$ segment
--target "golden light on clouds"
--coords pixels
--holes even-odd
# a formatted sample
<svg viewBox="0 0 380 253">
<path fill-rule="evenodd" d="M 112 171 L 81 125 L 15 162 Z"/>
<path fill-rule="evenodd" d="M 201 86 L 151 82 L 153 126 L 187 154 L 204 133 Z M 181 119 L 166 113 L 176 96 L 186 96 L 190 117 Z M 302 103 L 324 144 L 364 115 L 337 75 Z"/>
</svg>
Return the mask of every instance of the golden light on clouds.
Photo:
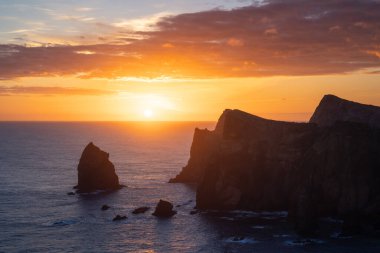
<svg viewBox="0 0 380 253">
<path fill-rule="evenodd" d="M 104 19 L 98 15 L 101 10 L 91 6 L 77 6 L 69 11 L 39 7 L 33 8 L 60 29 L 51 29 L 50 23 L 38 20 L 25 22 L 21 27 L 13 23 L 0 36 L 3 42 L 0 46 L 0 120 L 215 120 L 225 108 L 236 108 L 269 118 L 302 121 L 306 121 L 323 94 L 332 93 L 345 98 L 378 105 L 380 65 L 379 59 L 380 31 L 379 19 L 380 3 L 368 0 L 344 2 L 315 1 L 311 6 L 307 1 L 294 1 L 279 2 L 269 0 L 265 5 L 255 4 L 233 8 L 220 8 L 175 14 L 162 10 L 148 14 L 144 12 L 132 18 L 117 16 Z M 0 17 L 4 24 L 18 20 Z"/>
</svg>

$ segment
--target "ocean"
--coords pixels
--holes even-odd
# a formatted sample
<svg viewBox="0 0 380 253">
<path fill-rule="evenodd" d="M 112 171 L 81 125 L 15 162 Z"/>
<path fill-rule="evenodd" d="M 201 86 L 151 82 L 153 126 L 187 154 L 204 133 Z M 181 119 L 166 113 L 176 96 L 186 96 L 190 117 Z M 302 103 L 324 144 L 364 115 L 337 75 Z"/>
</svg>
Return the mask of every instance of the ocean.
<svg viewBox="0 0 380 253">
<path fill-rule="evenodd" d="M 188 161 L 194 127 L 214 129 L 214 122 L 99 122 L 93 123 L 59 122 L 2 122 L 0 126 L 0 252 L 179 252 L 183 253 L 202 252 L 328 252 L 350 253 L 359 252 L 380 252 L 380 239 L 361 236 L 347 237 L 337 237 L 339 220 L 326 219 L 325 224 L 330 232 L 324 236 L 316 238 L 299 238 L 286 218 L 286 212 L 263 212 L 259 213 L 246 211 L 222 212 L 211 211 L 206 213 L 189 214 L 195 205 L 195 185 L 177 184 L 168 184 L 168 180 L 176 175 Z M 112 193 L 102 193 L 67 195 L 77 183 L 77 173 L 76 168 L 83 149 L 91 141 L 110 154 L 110 159 L 114 164 L 121 183 L 128 187 Z M 168 219 L 161 219 L 151 215 L 155 206 L 161 198 L 173 203 L 178 214 Z M 135 215 L 130 212 L 140 206 L 150 206 L 150 210 L 143 214 Z M 127 215 L 128 219 L 120 221 L 111 221 L 116 214 Z M 110 209 L 106 211 L 100 210 L 103 204 L 110 205 Z"/>
</svg>

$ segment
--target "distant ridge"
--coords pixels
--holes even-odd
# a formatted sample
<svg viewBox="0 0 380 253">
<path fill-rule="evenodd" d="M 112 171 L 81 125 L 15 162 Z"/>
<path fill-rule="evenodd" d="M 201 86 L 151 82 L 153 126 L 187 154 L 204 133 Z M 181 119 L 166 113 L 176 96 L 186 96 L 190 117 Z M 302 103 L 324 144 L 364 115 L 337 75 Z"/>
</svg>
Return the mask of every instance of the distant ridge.
<svg viewBox="0 0 380 253">
<path fill-rule="evenodd" d="M 372 127 L 380 127 L 380 107 L 375 106 L 371 105 L 367 105 L 343 99 L 338 97 L 334 95 L 325 95 L 316 109 L 310 120 L 310 123 L 315 123 L 322 127 L 327 126 L 331 126 L 340 121 L 363 123 L 368 125 Z"/>
</svg>

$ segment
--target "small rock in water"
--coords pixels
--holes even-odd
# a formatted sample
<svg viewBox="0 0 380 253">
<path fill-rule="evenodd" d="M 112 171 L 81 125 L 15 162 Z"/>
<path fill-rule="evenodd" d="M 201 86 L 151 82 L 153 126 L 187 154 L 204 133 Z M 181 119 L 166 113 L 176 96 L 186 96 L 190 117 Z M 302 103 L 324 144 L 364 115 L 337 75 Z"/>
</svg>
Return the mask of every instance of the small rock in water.
<svg viewBox="0 0 380 253">
<path fill-rule="evenodd" d="M 150 207 L 138 207 L 140 208 L 137 208 L 131 212 L 134 214 L 139 214 L 144 213 L 150 209 Z"/>
<path fill-rule="evenodd" d="M 116 215 L 113 219 L 113 221 L 117 221 L 127 219 L 127 216 Z"/>
<path fill-rule="evenodd" d="M 105 204 L 105 205 L 102 206 L 101 209 L 102 210 L 104 211 L 109 209 L 111 207 L 109 206 Z"/>
<path fill-rule="evenodd" d="M 169 202 L 164 200 L 160 200 L 156 207 L 156 208 L 153 214 L 152 215 L 159 217 L 170 217 L 176 214 L 177 212 L 173 210 L 173 205 Z"/>
<path fill-rule="evenodd" d="M 190 215 L 193 215 L 198 213 L 198 211 L 196 210 L 192 210 L 191 212 L 190 210 Z"/>
<path fill-rule="evenodd" d="M 73 192 L 68 192 L 67 195 L 75 195 L 75 193 Z"/>
</svg>

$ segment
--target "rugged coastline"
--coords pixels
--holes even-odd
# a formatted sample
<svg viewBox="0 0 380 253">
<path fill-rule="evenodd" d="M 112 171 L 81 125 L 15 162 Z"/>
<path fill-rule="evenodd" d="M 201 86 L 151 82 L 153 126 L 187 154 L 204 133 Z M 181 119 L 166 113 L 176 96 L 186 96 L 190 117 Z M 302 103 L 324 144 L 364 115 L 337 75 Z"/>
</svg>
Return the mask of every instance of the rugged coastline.
<svg viewBox="0 0 380 253">
<path fill-rule="evenodd" d="M 380 223 L 380 129 L 378 124 L 380 117 L 380 108 L 349 101 L 330 95 L 326 95 L 314 113 L 309 123 L 297 123 L 268 120 L 237 110 L 225 110 L 219 119 L 214 131 L 196 129 L 194 135 L 189 161 L 178 176 L 169 182 L 198 182 L 196 204 L 198 209 L 234 210 L 239 209 L 257 211 L 289 211 L 289 217 L 293 220 L 297 230 L 302 233 L 307 234 L 315 232 L 318 227 L 318 220 L 323 217 L 331 216 L 343 219 L 343 230 L 348 233 L 377 230 Z"/>
</svg>

